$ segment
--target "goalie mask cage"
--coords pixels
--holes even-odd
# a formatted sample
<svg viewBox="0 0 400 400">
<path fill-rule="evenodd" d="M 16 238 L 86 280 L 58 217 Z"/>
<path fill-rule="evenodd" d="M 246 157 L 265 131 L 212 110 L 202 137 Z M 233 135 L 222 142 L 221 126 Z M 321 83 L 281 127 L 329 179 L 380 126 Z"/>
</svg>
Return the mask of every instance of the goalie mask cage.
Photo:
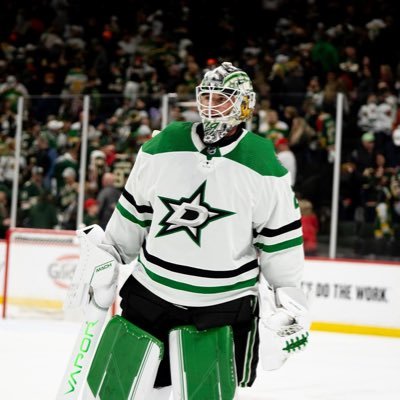
<svg viewBox="0 0 400 400">
<path fill-rule="evenodd" d="M 63 304 L 66 294 L 79 260 L 79 246 L 75 231 L 14 228 L 7 231 L 6 248 L 3 289 L 3 295 L 1 301 L 3 318 L 9 317 L 46 318 L 50 317 L 62 319 L 64 317 Z"/>
<path fill-rule="evenodd" d="M 192 122 L 199 122 L 201 121 L 200 117 L 198 113 L 196 99 L 189 95 L 183 95 L 176 93 L 167 93 L 162 96 L 161 115 L 161 128 L 164 129 L 170 122 L 180 120 Z M 246 130 L 252 130 L 252 124 L 251 120 L 246 120 Z"/>
</svg>

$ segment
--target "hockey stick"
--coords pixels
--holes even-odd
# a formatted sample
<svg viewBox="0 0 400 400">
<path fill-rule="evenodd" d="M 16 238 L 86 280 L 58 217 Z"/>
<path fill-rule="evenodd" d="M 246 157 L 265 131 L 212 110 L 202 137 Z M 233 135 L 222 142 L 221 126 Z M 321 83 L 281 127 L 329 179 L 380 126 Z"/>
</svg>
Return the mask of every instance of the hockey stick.
<svg viewBox="0 0 400 400">
<path fill-rule="evenodd" d="M 99 226 L 94 225 L 77 232 L 81 248 L 80 255 L 80 260 L 64 305 L 64 309 L 84 308 L 85 319 L 82 324 L 78 335 L 57 395 L 57 400 L 63 400 L 72 399 L 77 400 L 87 376 L 88 372 L 107 314 L 109 306 L 115 297 L 116 281 L 116 263 L 109 254 L 99 249 L 96 245 L 100 243 L 104 235 L 103 231 Z M 102 295 L 101 302 L 96 301 L 96 289 Z"/>
<path fill-rule="evenodd" d="M 107 314 L 107 310 L 98 308 L 92 300 L 87 307 L 85 320 L 82 324 L 78 335 L 58 392 L 57 396 L 57 400 L 63 400 L 72 399 L 77 400 L 87 376 L 88 372 L 104 323 Z"/>
</svg>

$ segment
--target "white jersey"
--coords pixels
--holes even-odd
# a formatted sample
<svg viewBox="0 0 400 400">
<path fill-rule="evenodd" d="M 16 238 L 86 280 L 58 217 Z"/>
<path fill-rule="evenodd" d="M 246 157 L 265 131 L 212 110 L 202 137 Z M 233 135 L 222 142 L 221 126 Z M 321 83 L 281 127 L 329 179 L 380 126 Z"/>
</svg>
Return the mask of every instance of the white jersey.
<svg viewBox="0 0 400 400">
<path fill-rule="evenodd" d="M 257 295 L 260 269 L 270 284 L 276 287 L 299 285 L 303 268 L 304 258 L 299 206 L 290 185 L 289 174 L 277 159 L 271 142 L 245 130 L 234 142 L 219 148 L 205 145 L 196 132 L 197 123 L 175 122 L 142 146 L 120 199 L 107 227 L 104 247 L 114 254 L 122 263 L 128 263 L 137 258 L 133 274 L 140 283 L 160 297 L 170 302 L 186 306 L 208 306 L 228 301 L 248 295 Z"/>
</svg>

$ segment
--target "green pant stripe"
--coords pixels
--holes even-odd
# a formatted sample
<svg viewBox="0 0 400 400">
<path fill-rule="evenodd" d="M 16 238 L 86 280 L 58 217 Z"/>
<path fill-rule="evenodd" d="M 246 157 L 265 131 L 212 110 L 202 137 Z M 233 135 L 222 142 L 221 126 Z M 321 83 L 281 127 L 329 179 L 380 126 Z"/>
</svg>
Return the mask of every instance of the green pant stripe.
<svg viewBox="0 0 400 400">
<path fill-rule="evenodd" d="M 267 245 L 260 243 L 255 243 L 255 246 L 261 250 L 268 253 L 276 252 L 300 245 L 303 243 L 303 238 L 304 237 L 300 236 L 299 237 L 282 242 L 272 245 Z"/>
<path fill-rule="evenodd" d="M 249 333 L 247 345 L 247 350 L 245 359 L 244 364 L 243 375 L 240 384 L 241 387 L 246 387 L 249 381 L 250 381 L 251 373 L 251 366 L 253 358 L 254 352 L 254 344 L 258 325 L 257 324 L 257 320 L 253 320 L 253 327 L 251 331 Z"/>
<path fill-rule="evenodd" d="M 116 207 L 117 209 L 121 214 L 124 217 L 130 221 L 141 226 L 141 227 L 145 228 L 151 225 L 151 220 L 147 220 L 143 221 L 138 219 L 126 209 L 118 202 Z"/>
<path fill-rule="evenodd" d="M 221 293 L 241 289 L 243 288 L 255 286 L 258 280 L 258 277 L 253 278 L 248 280 L 225 286 L 197 286 L 184 283 L 169 279 L 161 276 L 153 272 L 147 268 L 143 263 L 139 257 L 138 262 L 142 265 L 145 271 L 150 278 L 156 282 L 174 289 L 196 293 L 205 294 L 210 294 Z"/>
</svg>

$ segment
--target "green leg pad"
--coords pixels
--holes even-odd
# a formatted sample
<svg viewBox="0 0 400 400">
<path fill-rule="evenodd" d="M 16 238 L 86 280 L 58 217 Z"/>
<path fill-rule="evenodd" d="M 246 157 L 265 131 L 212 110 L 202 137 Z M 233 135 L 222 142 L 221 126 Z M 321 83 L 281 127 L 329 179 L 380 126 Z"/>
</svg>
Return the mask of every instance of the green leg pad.
<svg viewBox="0 0 400 400">
<path fill-rule="evenodd" d="M 170 357 L 174 399 L 185 400 L 234 400 L 237 383 L 234 356 L 233 337 L 232 328 L 228 326 L 201 331 L 192 326 L 184 326 L 170 331 Z"/>
<path fill-rule="evenodd" d="M 120 316 L 114 316 L 109 322 L 104 331 L 94 357 L 87 379 L 87 383 L 94 398 L 104 400 L 122 400 L 141 399 L 145 392 L 152 389 L 159 364 L 163 356 L 163 345 L 160 341 Z"/>
</svg>

